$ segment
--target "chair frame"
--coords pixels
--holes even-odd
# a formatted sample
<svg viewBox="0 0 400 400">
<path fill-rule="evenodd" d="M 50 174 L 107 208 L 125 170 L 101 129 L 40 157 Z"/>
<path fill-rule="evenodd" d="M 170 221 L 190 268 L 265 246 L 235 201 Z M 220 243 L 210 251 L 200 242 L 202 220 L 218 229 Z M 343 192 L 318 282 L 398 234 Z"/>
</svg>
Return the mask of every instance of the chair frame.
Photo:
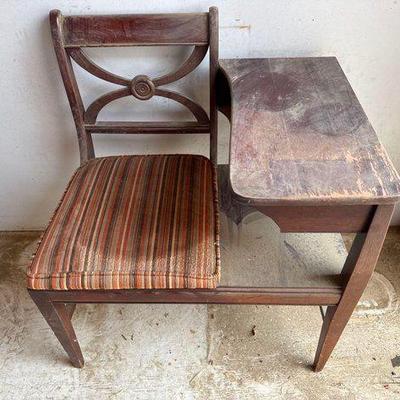
<svg viewBox="0 0 400 400">
<path fill-rule="evenodd" d="M 56 54 L 77 130 L 81 163 L 95 157 L 91 135 L 95 133 L 210 133 L 210 159 L 217 167 L 217 107 L 229 117 L 229 104 L 224 102 L 224 88 L 217 88 L 218 56 L 218 10 L 214 6 L 206 14 L 165 14 L 102 16 L 62 16 L 58 10 L 50 11 L 50 24 Z M 328 306 L 323 325 L 314 365 L 315 370 L 321 370 L 329 357 L 374 269 L 388 226 L 393 210 L 393 205 L 352 206 L 348 211 L 339 207 L 329 207 L 318 215 L 318 207 L 305 207 L 301 210 L 295 209 L 303 218 L 294 218 L 290 214 L 290 207 L 259 207 L 260 211 L 274 219 L 283 232 L 358 232 L 342 273 L 345 278 L 343 286 L 335 288 L 302 288 L 218 287 L 214 289 L 135 289 L 113 290 L 27 290 L 69 356 L 74 367 L 82 367 L 85 363 L 71 321 L 77 303 L 178 303 L 311 305 Z M 153 80 L 141 75 L 131 80 L 112 74 L 98 66 L 81 52 L 81 47 L 124 46 L 130 45 L 194 45 L 195 49 L 187 61 L 174 73 Z M 99 111 L 111 101 L 127 95 L 133 95 L 142 100 L 158 95 L 176 100 L 188 108 L 195 115 L 197 123 L 124 123 L 120 122 L 104 123 L 96 121 Z M 176 93 L 157 88 L 163 84 L 179 79 L 196 68 L 209 48 L 210 68 L 210 108 L 209 119 L 202 108 L 191 100 Z M 123 88 L 99 97 L 85 111 L 72 67 L 71 58 L 86 70 L 100 78 L 123 86 Z M 151 29 L 152 24 L 163 29 L 156 36 Z M 217 92 L 222 99 L 217 105 Z"/>
<path fill-rule="evenodd" d="M 84 15 L 74 16 L 63 16 L 59 10 L 50 10 L 49 17 L 53 43 L 61 74 L 77 131 L 81 166 L 95 157 L 92 134 L 146 134 L 150 133 L 165 134 L 210 134 L 210 159 L 215 167 L 217 163 L 217 116 L 215 83 L 218 66 L 218 9 L 212 6 L 207 13 L 103 15 L 97 16 Z M 205 302 L 211 293 L 207 291 L 166 289 L 162 290 L 144 290 L 140 289 L 118 290 L 71 290 L 65 291 L 28 289 L 29 293 L 69 356 L 74 367 L 83 367 L 84 361 L 71 321 L 77 303 L 122 303 L 178 302 L 182 303 Z M 176 71 L 153 79 L 141 74 L 131 79 L 116 75 L 102 68 L 89 58 L 81 49 L 87 47 L 120 47 L 123 46 L 194 46 L 192 53 Z M 196 122 L 123 122 L 119 121 L 105 122 L 97 120 L 99 112 L 112 101 L 130 95 L 144 101 L 154 96 L 160 96 L 176 101 L 188 109 L 195 116 Z M 192 100 L 176 92 L 161 88 L 161 86 L 178 80 L 192 72 L 202 61 L 209 52 L 209 72 L 210 102 L 209 117 L 203 108 Z M 96 77 L 123 87 L 96 98 L 85 110 L 71 60 Z"/>
</svg>

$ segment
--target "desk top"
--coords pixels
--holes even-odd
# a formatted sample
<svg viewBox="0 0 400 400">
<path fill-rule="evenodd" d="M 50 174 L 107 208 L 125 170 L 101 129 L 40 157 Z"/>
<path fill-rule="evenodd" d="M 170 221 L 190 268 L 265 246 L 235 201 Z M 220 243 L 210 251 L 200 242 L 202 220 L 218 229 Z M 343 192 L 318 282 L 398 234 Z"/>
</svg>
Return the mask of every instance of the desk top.
<svg viewBox="0 0 400 400">
<path fill-rule="evenodd" d="M 400 193 L 400 179 L 356 97 L 336 58 L 332 57 L 316 58 L 236 59 L 220 60 L 221 70 L 229 82 L 231 97 L 231 128 L 230 179 L 233 192 L 244 201 L 251 204 L 267 205 L 282 204 L 304 205 L 345 204 L 371 204 L 392 203 L 398 200 Z"/>
</svg>

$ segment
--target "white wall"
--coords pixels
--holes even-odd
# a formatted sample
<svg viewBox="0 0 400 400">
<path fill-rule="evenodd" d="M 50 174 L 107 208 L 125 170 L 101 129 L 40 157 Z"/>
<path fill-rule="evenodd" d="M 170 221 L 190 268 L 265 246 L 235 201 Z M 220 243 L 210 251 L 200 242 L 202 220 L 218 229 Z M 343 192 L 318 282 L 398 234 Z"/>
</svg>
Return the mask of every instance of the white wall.
<svg viewBox="0 0 400 400">
<path fill-rule="evenodd" d="M 400 171 L 400 2 L 391 0 L 309 0 L 223 1 L 183 0 L 157 1 L 99 0 L 95 1 L 63 0 L 20 1 L 2 0 L 0 4 L 0 124 L 0 230 L 40 229 L 45 226 L 63 191 L 69 177 L 78 164 L 78 151 L 74 127 L 60 78 L 50 39 L 47 14 L 50 9 L 59 8 L 66 14 L 90 13 L 185 12 L 206 11 L 210 5 L 218 5 L 220 13 L 220 57 L 314 56 L 329 55 L 337 56 L 374 127 L 397 167 Z M 165 151 L 172 152 L 185 151 L 206 152 L 206 139 L 199 137 L 152 137 L 103 137 L 96 139 L 98 154 L 136 153 Z M 141 73 L 156 74 L 165 73 L 178 64 L 179 49 L 163 63 L 156 61 L 157 50 L 134 49 L 127 54 L 115 50 L 91 51 L 92 56 L 100 63 L 117 72 L 132 76 Z M 101 116 L 129 118 L 127 113 L 122 111 L 121 105 L 130 105 L 131 117 L 148 115 L 144 103 L 120 100 Z M 189 86 L 188 94 L 206 103 L 206 78 L 204 68 L 188 78 Z M 111 86 L 81 72 L 80 77 L 85 80 L 86 102 L 94 98 Z M 181 113 L 170 101 L 151 101 L 158 110 L 150 115 Z M 224 120 L 221 127 L 222 148 L 226 142 L 227 126 Z M 140 62 L 135 58 L 145 55 L 147 60 Z M 398 212 L 395 221 L 400 221 Z"/>
</svg>

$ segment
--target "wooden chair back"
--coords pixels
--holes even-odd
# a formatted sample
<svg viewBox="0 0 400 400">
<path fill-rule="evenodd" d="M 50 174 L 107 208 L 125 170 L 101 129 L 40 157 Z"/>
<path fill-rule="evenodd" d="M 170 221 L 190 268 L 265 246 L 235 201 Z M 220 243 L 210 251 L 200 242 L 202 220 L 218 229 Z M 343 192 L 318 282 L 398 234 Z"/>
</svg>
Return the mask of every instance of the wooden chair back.
<svg viewBox="0 0 400 400">
<path fill-rule="evenodd" d="M 210 159 L 217 164 L 217 115 L 215 95 L 215 79 L 218 66 L 218 9 L 212 6 L 207 13 L 104 15 L 89 16 L 91 15 L 63 16 L 59 10 L 51 10 L 50 15 L 50 24 L 54 46 L 64 84 L 76 126 L 79 144 L 81 163 L 95 157 L 92 138 L 93 133 L 127 133 L 131 134 L 146 133 L 210 134 Z M 154 46 L 168 46 L 194 46 L 192 53 L 176 71 L 156 78 L 151 78 L 145 75 L 138 75 L 132 78 L 128 78 L 111 73 L 98 65 L 85 54 L 83 47 Z M 114 100 L 130 95 L 144 101 L 156 96 L 172 99 L 186 107 L 193 115 L 196 121 L 182 122 L 147 122 L 97 121 L 98 114 L 105 106 Z M 209 116 L 201 106 L 182 94 L 162 88 L 162 86 L 181 79 L 195 69 L 209 50 L 209 62 L 210 105 Z M 99 97 L 85 109 L 72 65 L 71 59 L 88 72 L 101 79 L 123 87 Z"/>
</svg>

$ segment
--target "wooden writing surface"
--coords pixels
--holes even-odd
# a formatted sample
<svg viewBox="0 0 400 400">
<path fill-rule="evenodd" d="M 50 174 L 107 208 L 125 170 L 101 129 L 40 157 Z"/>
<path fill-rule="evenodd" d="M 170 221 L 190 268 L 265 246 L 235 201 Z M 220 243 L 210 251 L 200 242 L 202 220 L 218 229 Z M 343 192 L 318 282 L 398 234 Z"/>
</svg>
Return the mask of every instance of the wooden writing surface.
<svg viewBox="0 0 400 400">
<path fill-rule="evenodd" d="M 230 180 L 233 191 L 241 199 L 251 204 L 269 205 L 278 204 L 309 205 L 338 203 L 345 204 L 375 204 L 396 202 L 400 194 L 400 182 L 399 177 L 357 99 L 336 58 L 332 57 L 312 58 L 240 59 L 220 60 L 220 67 L 230 86 L 231 114 Z"/>
</svg>

